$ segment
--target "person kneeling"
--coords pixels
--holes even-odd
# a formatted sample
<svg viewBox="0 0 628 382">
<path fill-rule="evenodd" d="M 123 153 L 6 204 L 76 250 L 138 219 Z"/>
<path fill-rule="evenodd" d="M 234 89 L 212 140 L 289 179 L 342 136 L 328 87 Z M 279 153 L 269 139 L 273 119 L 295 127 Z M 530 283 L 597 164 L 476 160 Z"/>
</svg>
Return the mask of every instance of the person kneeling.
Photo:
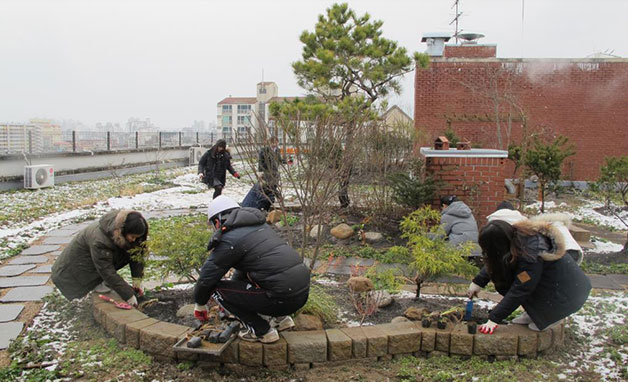
<svg viewBox="0 0 628 382">
<path fill-rule="evenodd" d="M 529 328 L 536 331 L 548 329 L 557 324 L 566 317 L 580 309 L 588 298 L 591 288 L 590 280 L 582 271 L 571 256 L 567 255 L 565 243 L 560 232 L 550 223 L 525 220 L 511 225 L 501 220 L 495 220 L 488 223 L 480 232 L 479 241 L 486 264 L 470 285 L 467 294 L 470 299 L 492 280 L 496 289 L 504 297 L 490 313 L 488 322 L 479 328 L 482 333 L 492 334 L 501 322 L 520 306 L 525 309 L 527 316 L 512 321 L 516 323 L 527 324 Z"/>
<path fill-rule="evenodd" d="M 282 239 L 275 232 L 266 222 L 265 212 L 252 208 L 241 207 L 231 198 L 220 195 L 210 203 L 208 209 L 208 222 L 215 230 L 208 245 L 208 250 L 213 250 L 202 267 L 194 289 L 195 317 L 202 322 L 208 321 L 207 303 L 211 297 L 223 308 L 242 322 L 246 329 L 238 334 L 240 338 L 247 341 L 259 341 L 263 343 L 271 343 L 279 340 L 278 330 L 287 329 L 295 325 L 289 316 L 305 305 L 309 296 L 310 273 L 297 252 Z M 236 270 L 232 279 L 222 281 L 222 277 L 232 268 Z M 260 315 L 273 317 L 270 323 Z"/>
</svg>

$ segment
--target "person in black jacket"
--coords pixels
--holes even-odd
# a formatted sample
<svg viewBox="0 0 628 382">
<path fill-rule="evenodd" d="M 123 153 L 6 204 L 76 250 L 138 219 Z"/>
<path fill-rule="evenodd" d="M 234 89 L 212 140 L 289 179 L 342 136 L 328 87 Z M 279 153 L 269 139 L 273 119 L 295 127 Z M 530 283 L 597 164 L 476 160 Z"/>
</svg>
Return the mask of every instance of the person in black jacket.
<svg viewBox="0 0 628 382">
<path fill-rule="evenodd" d="M 505 318 L 521 305 L 528 315 L 528 322 L 519 322 L 527 325 L 531 329 L 537 331 L 548 329 L 557 324 L 566 317 L 580 309 L 588 298 L 591 288 L 591 282 L 575 262 L 571 256 L 566 256 L 566 247 L 563 237 L 556 227 L 547 222 L 524 220 L 512 225 L 500 220 L 495 220 L 488 223 L 480 232 L 479 243 L 482 249 L 486 265 L 474 279 L 469 288 L 467 295 L 472 298 L 492 280 L 496 289 L 504 297 L 490 313 L 488 322 L 479 328 L 482 333 L 491 334 Z"/>
<path fill-rule="evenodd" d="M 242 207 L 252 207 L 262 210 L 269 211 L 279 194 L 279 184 L 280 178 L 279 165 L 286 162 L 282 159 L 278 145 L 278 138 L 274 136 L 269 139 L 270 146 L 263 147 L 259 152 L 258 157 L 258 182 L 255 183 L 242 201 Z"/>
<path fill-rule="evenodd" d="M 213 200 L 208 207 L 209 222 L 216 230 L 209 242 L 208 249 L 213 251 L 202 267 L 194 289 L 195 317 L 201 321 L 207 321 L 208 317 L 206 304 L 211 297 L 223 308 L 238 318 L 247 329 L 238 335 L 244 340 L 271 343 L 276 341 L 280 338 L 277 332 L 295 326 L 289 316 L 306 304 L 309 295 L 310 273 L 297 252 L 278 236 L 266 222 L 266 214 L 257 209 L 241 207 L 233 200 L 223 195 Z M 221 280 L 231 268 L 236 270 L 231 280 Z M 270 322 L 259 315 L 274 317 Z"/>
<path fill-rule="evenodd" d="M 226 150 L 226 141 L 223 139 L 219 139 L 216 144 L 203 154 L 198 163 L 198 172 L 200 180 L 210 188 L 214 188 L 214 192 L 213 197 L 214 199 L 221 194 L 226 182 L 226 172 L 227 170 L 235 177 L 239 179 L 240 175 L 233 168 L 231 164 L 231 156 L 228 150 Z"/>
</svg>

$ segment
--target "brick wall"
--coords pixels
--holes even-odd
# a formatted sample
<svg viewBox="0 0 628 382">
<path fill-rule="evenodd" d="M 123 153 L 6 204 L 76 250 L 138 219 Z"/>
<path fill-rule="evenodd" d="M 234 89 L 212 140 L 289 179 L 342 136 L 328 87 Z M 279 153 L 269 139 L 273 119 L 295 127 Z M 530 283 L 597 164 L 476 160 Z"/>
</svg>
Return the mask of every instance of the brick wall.
<svg viewBox="0 0 628 382">
<path fill-rule="evenodd" d="M 475 58 L 481 58 L 496 57 L 496 52 L 497 48 L 496 45 L 445 45 L 444 53 L 443 56 L 450 58 L 456 57 Z"/>
<path fill-rule="evenodd" d="M 441 196 L 453 194 L 466 203 L 471 209 L 480 227 L 486 223 L 486 216 L 494 212 L 497 204 L 503 200 L 505 190 L 504 181 L 506 177 L 506 158 L 467 157 L 452 156 L 448 157 L 431 157 L 425 154 L 422 149 L 422 154 L 425 158 L 427 172 L 438 181 L 442 182 L 439 194 L 432 203 L 435 208 L 439 208 L 439 201 Z"/>
<path fill-rule="evenodd" d="M 510 141 L 519 142 L 522 135 L 522 124 L 518 108 L 525 110 L 528 134 L 534 131 L 542 131 L 547 135 L 566 135 L 575 146 L 576 156 L 567 159 L 563 171 L 564 177 L 573 180 L 593 180 L 597 178 L 605 156 L 628 156 L 628 59 L 529 59 L 525 60 L 488 58 L 434 58 L 428 70 L 417 70 L 415 77 L 415 127 L 427 131 L 427 141 L 421 144 L 429 144 L 449 126 L 460 136 L 471 140 L 472 144 L 487 148 L 505 149 Z M 461 46 L 456 53 L 461 57 L 478 54 L 472 50 L 479 47 Z M 497 136 L 497 120 L 501 127 L 501 146 Z M 472 49 L 466 55 L 463 49 Z"/>
</svg>

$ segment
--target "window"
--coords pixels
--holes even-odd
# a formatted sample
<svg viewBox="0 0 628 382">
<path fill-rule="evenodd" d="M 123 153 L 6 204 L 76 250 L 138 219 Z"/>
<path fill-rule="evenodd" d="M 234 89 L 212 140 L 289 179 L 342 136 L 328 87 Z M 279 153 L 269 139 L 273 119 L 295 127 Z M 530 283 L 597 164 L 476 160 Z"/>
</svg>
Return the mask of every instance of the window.
<svg viewBox="0 0 628 382">
<path fill-rule="evenodd" d="M 228 114 L 232 113 L 232 105 L 222 105 L 222 113 L 224 114 Z"/>
<path fill-rule="evenodd" d="M 222 119 L 222 125 L 225 126 L 231 126 L 232 122 L 232 116 L 223 116 Z"/>
<path fill-rule="evenodd" d="M 250 125 L 250 116 L 237 116 L 237 124 L 240 125 Z"/>
<path fill-rule="evenodd" d="M 266 88 L 264 87 L 260 87 L 259 92 L 261 94 L 266 94 Z"/>
<path fill-rule="evenodd" d="M 240 114 L 249 114 L 251 111 L 251 105 L 237 105 L 237 113 Z"/>
</svg>

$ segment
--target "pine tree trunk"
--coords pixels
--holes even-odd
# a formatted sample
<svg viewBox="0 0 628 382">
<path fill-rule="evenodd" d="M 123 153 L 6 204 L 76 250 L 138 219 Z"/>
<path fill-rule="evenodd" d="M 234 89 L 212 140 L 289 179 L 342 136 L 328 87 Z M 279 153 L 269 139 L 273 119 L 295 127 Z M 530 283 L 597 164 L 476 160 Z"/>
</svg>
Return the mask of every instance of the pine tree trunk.
<svg viewBox="0 0 628 382">
<path fill-rule="evenodd" d="M 416 294 L 415 299 L 418 300 L 420 299 L 420 291 L 423 280 L 422 280 L 417 277 L 416 280 L 415 278 L 417 288 L 416 289 Z"/>
</svg>

